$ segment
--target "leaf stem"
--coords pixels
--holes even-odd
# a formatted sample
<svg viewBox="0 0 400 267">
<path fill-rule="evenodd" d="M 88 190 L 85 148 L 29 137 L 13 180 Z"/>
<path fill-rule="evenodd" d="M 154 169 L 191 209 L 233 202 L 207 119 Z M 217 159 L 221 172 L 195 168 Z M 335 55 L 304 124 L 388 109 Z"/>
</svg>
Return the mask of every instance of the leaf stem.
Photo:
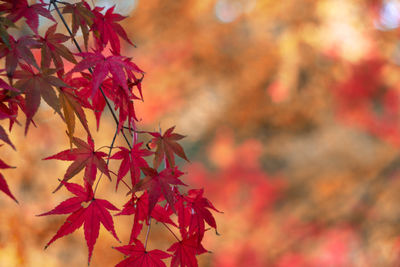
<svg viewBox="0 0 400 267">
<path fill-rule="evenodd" d="M 126 186 L 131 192 L 132 190 L 132 189 L 122 178 L 121 180 Z M 132 193 L 133 195 L 133 192 Z"/>
<path fill-rule="evenodd" d="M 147 230 L 145 241 L 144 248 L 146 252 L 146 250 L 147 244 L 150 230 L 151 228 L 151 218 L 150 216 L 149 223 Z"/>
<path fill-rule="evenodd" d="M 106 164 L 108 167 L 109 163 L 111 152 L 113 148 L 114 142 L 115 142 L 118 130 L 118 128 L 117 128 L 113 137 L 112 142 L 110 146 Z M 103 175 L 103 172 L 102 172 L 97 182 L 94 190 L 93 195 L 95 195 L 97 188 L 101 179 Z"/>
<path fill-rule="evenodd" d="M 174 236 L 176 240 L 180 242 L 181 241 L 176 235 L 168 226 L 166 223 L 162 222 L 161 222 L 169 231 Z"/>
</svg>

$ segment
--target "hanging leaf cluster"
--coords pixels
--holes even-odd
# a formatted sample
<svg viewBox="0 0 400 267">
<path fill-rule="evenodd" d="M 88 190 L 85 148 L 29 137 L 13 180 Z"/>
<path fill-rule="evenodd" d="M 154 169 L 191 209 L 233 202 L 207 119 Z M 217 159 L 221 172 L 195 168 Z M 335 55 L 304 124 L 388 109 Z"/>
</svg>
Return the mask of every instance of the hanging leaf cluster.
<svg viewBox="0 0 400 267">
<path fill-rule="evenodd" d="M 74 232 L 83 226 L 88 252 L 88 263 L 90 263 L 101 225 L 119 241 L 112 214 L 130 216 L 132 220 L 132 229 L 126 245 L 114 247 L 126 257 L 115 266 L 166 266 L 165 259 L 170 258 L 171 266 L 197 266 L 197 256 L 208 251 L 201 245 L 208 226 L 217 229 L 216 223 L 211 211 L 219 212 L 203 195 L 203 189 L 193 189 L 184 194 L 184 174 L 177 165 L 177 157 L 189 161 L 179 141 L 185 137 L 175 132 L 175 126 L 163 132 L 140 131 L 135 108 L 136 101 L 144 101 L 141 84 L 144 73 L 129 56 L 121 54 L 121 44 L 134 46 L 120 23 L 125 17 L 115 12 L 114 8 L 96 7 L 85 1 L 74 3 L 40 0 L 35 3 L 25 0 L 0 0 L 0 56 L 4 65 L 1 69 L 0 88 L 0 140 L 12 148 L 17 149 L 8 136 L 15 124 L 24 126 L 26 136 L 36 124 L 35 119 L 43 100 L 65 124 L 69 146 L 65 150 L 48 157 L 43 160 L 59 160 L 71 162 L 62 179 L 54 178 L 55 192 L 65 187 L 73 196 L 63 201 L 53 209 L 37 216 L 67 215 L 65 221 L 47 244 L 46 248 L 58 239 Z M 116 134 L 107 153 L 96 147 L 86 117 L 86 112 L 94 112 L 99 130 L 101 118 L 107 105 L 115 120 Z M 177 241 L 163 250 L 146 248 L 151 222 L 161 222 Z M 108 200 L 99 198 L 95 193 L 103 175 L 108 178 L 119 193 L 127 195 L 127 202 L 120 210 Z M 17 200 L 0 172 L 0 190 L 12 199 Z M 39 16 L 46 18 L 50 24 L 43 36 L 39 33 Z M 28 34 L 19 37 L 11 35 L 9 28 L 24 27 Z M 126 146 L 114 147 L 114 140 L 117 135 L 126 139 Z M 78 122 L 85 130 L 87 136 L 79 137 L 74 133 Z M 120 162 L 118 170 L 109 170 L 109 160 Z M 137 238 L 147 225 L 146 240 L 142 241 Z M 83 37 L 83 45 L 78 44 L 76 35 L 80 29 Z M 148 145 L 137 141 L 137 134 L 142 134 Z M 14 168 L 0 160 L 0 169 Z M 40 60 L 34 59 L 35 50 L 40 54 Z M 133 142 L 128 141 L 127 135 L 132 136 Z M 66 70 L 66 63 L 74 65 Z M 24 124 L 16 118 L 25 118 Z M 57 24 L 56 15 L 61 22 Z M 69 44 L 75 44 L 73 50 Z"/>
</svg>

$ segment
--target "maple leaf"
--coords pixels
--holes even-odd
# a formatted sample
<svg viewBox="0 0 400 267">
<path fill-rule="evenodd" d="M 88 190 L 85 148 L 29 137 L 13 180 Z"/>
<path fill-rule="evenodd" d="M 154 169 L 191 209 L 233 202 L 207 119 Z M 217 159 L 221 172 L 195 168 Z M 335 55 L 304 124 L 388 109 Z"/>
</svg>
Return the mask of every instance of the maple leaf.
<svg viewBox="0 0 400 267">
<path fill-rule="evenodd" d="M 171 257 L 171 255 L 163 251 L 157 249 L 149 251 L 146 251 L 143 244 L 140 240 L 136 240 L 134 245 L 129 245 L 117 247 L 114 247 L 115 249 L 129 257 L 123 260 L 115 266 L 118 267 L 166 267 L 165 263 L 161 260 L 166 258 Z"/>
<path fill-rule="evenodd" d="M 4 85 L 6 85 L 5 90 L 0 90 L 0 119 L 9 119 L 10 123 L 9 124 L 9 131 L 11 131 L 14 124 L 15 123 L 19 123 L 17 119 L 18 112 L 19 108 L 24 112 L 26 112 L 25 101 L 23 97 L 23 96 L 18 93 L 12 91 L 14 90 L 8 90 L 9 85 L 8 84 L 4 82 Z M 3 87 L 3 83 L 1 81 L 0 83 L 0 87 Z M 3 133 L 3 138 L 5 138 L 4 135 Z"/>
<path fill-rule="evenodd" d="M 2 126 L 0 124 L 0 140 L 1 140 L 8 144 L 9 145 L 15 150 L 15 147 L 10 140 L 6 132 Z"/>
<path fill-rule="evenodd" d="M 6 70 L 8 77 L 12 77 L 19 62 L 23 60 L 28 64 L 33 66 L 39 70 L 39 66 L 38 66 L 34 57 L 31 51 L 32 48 L 39 44 L 36 40 L 31 37 L 33 36 L 23 36 L 17 40 L 10 36 L 9 45 L 5 44 L 0 44 L 0 58 L 6 57 Z"/>
<path fill-rule="evenodd" d="M 208 251 L 198 242 L 198 238 L 195 234 L 186 238 L 181 241 L 175 243 L 166 251 L 174 252 L 171 262 L 171 267 L 179 267 L 177 266 L 186 267 L 198 267 L 196 256 Z"/>
<path fill-rule="evenodd" d="M 0 190 L 3 192 L 11 198 L 16 202 L 18 203 L 18 202 L 11 192 L 9 188 L 3 175 L 0 172 Z M 15 168 L 10 166 L 1 160 L 0 161 L 0 169 Z"/>
<path fill-rule="evenodd" d="M 217 228 L 215 220 L 209 209 L 219 212 L 212 204 L 208 199 L 203 197 L 204 189 L 193 189 L 189 191 L 187 196 L 182 196 L 176 203 L 176 210 L 177 210 L 179 226 L 182 236 L 195 234 L 198 233 L 199 243 L 203 238 L 205 230 L 205 222 L 215 229 L 217 230 Z M 188 231 L 186 233 L 186 227 L 189 227 Z"/>
<path fill-rule="evenodd" d="M 45 8 L 48 4 L 44 3 L 40 3 L 29 5 L 27 0 L 2 0 L 3 4 L 0 4 L 0 12 L 4 12 L 9 13 L 6 17 L 16 23 L 20 18 L 25 17 L 27 25 L 31 28 L 33 32 L 38 33 L 39 19 L 39 15 L 47 18 L 55 22 L 55 21 L 50 12 L 50 11 Z"/>
<path fill-rule="evenodd" d="M 97 90 L 95 94 L 92 98 L 91 97 L 92 94 L 92 76 L 91 74 L 80 72 L 81 76 L 72 78 L 69 83 L 69 84 L 74 87 L 79 89 L 75 92 L 83 107 L 93 110 L 96 118 L 97 131 L 99 128 L 101 115 L 106 105 L 105 99 L 100 90 Z M 108 78 L 102 82 L 102 88 L 107 98 L 112 99 L 112 79 Z M 91 99 L 91 103 L 88 101 L 89 97 Z"/>
<path fill-rule="evenodd" d="M 160 172 L 152 168 L 142 168 L 143 173 L 147 176 L 141 180 L 133 187 L 133 191 L 138 191 L 147 189 L 149 196 L 149 201 L 148 214 L 152 214 L 151 213 L 159 199 L 162 194 L 174 210 L 175 199 L 174 194 L 172 190 L 171 185 L 187 185 L 177 178 L 184 174 L 176 168 L 167 168 Z"/>
<path fill-rule="evenodd" d="M 121 130 L 126 120 L 128 120 L 128 129 L 135 128 L 135 126 L 134 121 L 138 121 L 135 111 L 134 106 L 133 100 L 141 99 L 133 94 L 129 95 L 119 86 L 114 86 L 112 89 L 114 93 L 113 93 L 111 98 L 115 105 L 115 110 L 118 110 L 119 112 L 118 128 L 118 132 Z M 128 86 L 132 83 L 128 82 Z"/>
<path fill-rule="evenodd" d="M 75 4 L 65 3 L 65 5 L 62 12 L 64 14 L 71 14 L 72 16 L 72 32 L 73 36 L 77 36 L 75 35 L 80 27 L 83 37 L 86 50 L 88 46 L 89 34 L 89 28 L 93 23 L 94 15 L 90 9 L 89 5 L 84 1 Z"/>
<path fill-rule="evenodd" d="M 26 113 L 27 119 L 25 129 L 25 134 L 27 133 L 29 125 L 33 117 L 37 111 L 40 105 L 40 100 L 42 96 L 46 103 L 51 107 L 62 117 L 60 104 L 57 96 L 53 88 L 54 87 L 70 87 L 65 83 L 56 77 L 51 75 L 56 71 L 48 69 L 40 70 L 42 71 L 36 74 L 29 65 L 20 64 L 22 70 L 17 70 L 14 75 L 14 78 L 20 79 L 15 83 L 15 87 L 21 90 L 25 94 L 26 108 Z"/>
<path fill-rule="evenodd" d="M 99 48 L 104 48 L 109 41 L 114 52 L 118 54 L 120 53 L 120 43 L 118 35 L 130 44 L 133 45 L 133 44 L 129 39 L 125 31 L 117 22 L 122 20 L 126 18 L 126 17 L 119 14 L 113 13 L 115 6 L 110 7 L 104 15 L 100 12 L 104 9 L 96 7 L 93 11 L 95 16 L 94 21 L 91 28 L 94 34 L 93 35 Z"/>
<path fill-rule="evenodd" d="M 91 136 L 88 136 L 88 143 L 86 143 L 82 140 L 73 136 L 72 141 L 76 148 L 65 150 L 50 157 L 44 158 L 44 160 L 55 159 L 61 160 L 74 161 L 68 168 L 60 185 L 56 188 L 54 192 L 61 188 L 64 183 L 69 180 L 77 174 L 85 167 L 84 179 L 88 184 L 93 185 L 96 178 L 97 168 L 103 173 L 111 180 L 107 164 L 106 163 L 103 158 L 108 156 L 103 152 L 96 152 L 94 149 L 94 144 Z"/>
<path fill-rule="evenodd" d="M 139 197 L 132 193 L 132 198 L 124 205 L 122 211 L 115 215 L 130 215 L 134 214 L 134 220 L 131 232 L 129 244 L 130 244 L 136 240 L 141 231 L 143 226 L 143 222 L 149 223 L 149 196 L 147 192 L 145 192 Z M 158 205 L 156 205 L 152 211 L 151 216 L 153 218 L 157 221 L 169 224 L 178 227 L 170 218 L 172 211 L 164 208 Z"/>
<path fill-rule="evenodd" d="M 133 65 L 126 62 L 127 57 L 117 55 L 113 55 L 106 57 L 99 51 L 95 51 L 95 53 L 85 52 L 75 54 L 83 58 L 74 68 L 69 71 L 66 75 L 76 72 L 80 72 L 93 67 L 92 82 L 92 97 L 93 97 L 101 84 L 106 78 L 109 73 L 112 75 L 112 79 L 116 86 L 120 86 L 124 89 L 128 96 L 132 95 L 128 87 L 128 76 L 134 71 L 139 72 L 137 71 L 143 72 L 139 69 L 136 69 Z"/>
<path fill-rule="evenodd" d="M 45 34 L 45 36 L 43 37 L 38 36 L 39 45 L 35 46 L 36 47 L 41 48 L 41 64 L 42 68 L 49 68 L 52 60 L 56 68 L 60 73 L 64 73 L 64 66 L 63 62 L 62 57 L 71 62 L 76 64 L 76 61 L 73 55 L 68 48 L 61 44 L 62 43 L 70 39 L 70 37 L 60 33 L 56 33 L 57 24 L 52 25 L 54 26 L 49 27 Z"/>
<path fill-rule="evenodd" d="M 119 209 L 109 202 L 107 200 L 94 198 L 92 187 L 86 183 L 86 188 L 83 187 L 77 184 L 65 182 L 61 181 L 67 189 L 76 196 L 62 202 L 50 211 L 36 216 L 43 216 L 59 214 L 67 214 L 71 213 L 63 224 L 52 238 L 46 245 L 45 249 L 56 240 L 64 236 L 72 233 L 83 225 L 84 225 L 84 232 L 89 252 L 88 258 L 88 262 L 90 265 L 90 262 L 94 246 L 99 235 L 100 223 L 119 241 L 120 241 L 116 234 L 112 217 L 109 211 L 110 210 L 118 211 Z"/>
<path fill-rule="evenodd" d="M 149 167 L 147 162 L 142 158 L 153 154 L 154 153 L 146 149 L 141 149 L 143 143 L 138 143 L 133 146 L 131 150 L 124 147 L 119 147 L 120 151 L 116 152 L 110 159 L 115 159 L 120 160 L 122 159 L 118 172 L 116 185 L 116 189 L 118 188 L 118 184 L 124 177 L 130 170 L 132 186 L 134 185 L 139 181 L 140 177 L 140 168 Z"/>
<path fill-rule="evenodd" d="M 175 154 L 189 162 L 187 158 L 183 149 L 176 141 L 183 139 L 185 136 L 173 132 L 175 126 L 165 131 L 163 135 L 157 132 L 149 132 L 154 137 L 151 141 L 152 146 L 156 146 L 155 156 L 153 163 L 155 169 L 157 169 L 161 164 L 165 157 L 167 166 L 168 167 L 174 167 L 175 163 L 174 154 Z"/>
<path fill-rule="evenodd" d="M 59 93 L 59 98 L 64 115 L 65 121 L 67 125 L 67 129 L 68 129 L 67 133 L 70 139 L 70 143 L 72 148 L 72 144 L 75 130 L 75 116 L 78 118 L 89 136 L 91 135 L 89 129 L 87 121 L 86 116 L 83 109 L 79 99 L 76 95 L 74 90 L 70 88 L 61 87 Z"/>
</svg>

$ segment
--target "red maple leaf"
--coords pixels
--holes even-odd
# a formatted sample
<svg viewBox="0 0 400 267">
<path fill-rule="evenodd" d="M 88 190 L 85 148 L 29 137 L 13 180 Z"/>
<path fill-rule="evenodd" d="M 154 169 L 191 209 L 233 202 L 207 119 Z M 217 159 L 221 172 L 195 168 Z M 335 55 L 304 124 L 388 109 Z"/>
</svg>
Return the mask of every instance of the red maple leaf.
<svg viewBox="0 0 400 267">
<path fill-rule="evenodd" d="M 96 7 L 93 11 L 94 15 L 95 15 L 94 22 L 91 29 L 94 33 L 93 35 L 96 41 L 97 46 L 102 49 L 110 42 L 112 48 L 115 53 L 120 54 L 120 43 L 118 35 L 130 44 L 133 45 L 133 44 L 129 39 L 124 29 L 117 22 L 122 20 L 126 18 L 126 17 L 119 14 L 113 13 L 115 6 L 114 7 L 109 8 L 104 15 L 100 12 L 105 8 Z"/>
<path fill-rule="evenodd" d="M 76 66 L 67 73 L 67 75 L 71 73 L 78 72 L 88 69 L 93 67 L 92 82 L 92 97 L 93 97 L 101 84 L 106 78 L 109 73 L 112 75 L 112 79 L 114 84 L 123 88 L 128 96 L 131 96 L 132 94 L 128 87 L 128 78 L 133 75 L 132 71 L 143 73 L 139 68 L 135 67 L 131 64 L 127 63 L 127 57 L 117 55 L 113 55 L 106 57 L 102 55 L 101 51 L 95 51 L 95 53 L 86 52 L 75 54 L 84 58 Z"/>
<path fill-rule="evenodd" d="M 78 28 L 80 28 L 84 39 L 85 48 L 87 49 L 88 45 L 89 35 L 89 28 L 93 23 L 94 15 L 90 9 L 90 6 L 84 1 L 75 4 L 65 3 L 62 13 L 65 14 L 71 13 L 72 17 L 72 32 L 73 36 L 75 36 L 78 30 Z"/>
<path fill-rule="evenodd" d="M 14 78 L 20 79 L 15 83 L 15 87 L 21 90 L 25 94 L 26 108 L 26 113 L 27 119 L 25 129 L 25 134 L 27 133 L 29 125 L 33 117 L 37 111 L 40 105 L 41 96 L 47 104 L 51 107 L 62 117 L 60 104 L 57 95 L 52 87 L 70 87 L 59 78 L 52 76 L 56 70 L 47 69 L 43 69 L 38 73 L 34 72 L 32 68 L 28 65 L 20 64 L 22 70 L 17 70 L 14 75 Z"/>
<path fill-rule="evenodd" d="M 44 37 L 38 37 L 39 43 L 37 47 L 41 48 L 41 68 L 49 68 L 52 60 L 56 68 L 60 73 L 64 73 L 64 66 L 63 62 L 62 57 L 71 62 L 76 64 L 76 61 L 73 55 L 68 48 L 61 44 L 61 43 L 65 42 L 71 38 L 60 33 L 56 33 L 57 24 L 52 25 L 54 26 L 49 27 L 46 32 Z"/>
<path fill-rule="evenodd" d="M 15 147 L 10 140 L 6 132 L 2 126 L 0 124 L 0 140 L 1 140 L 8 144 L 9 145 L 15 150 Z"/>
<path fill-rule="evenodd" d="M 112 92 L 112 97 L 111 98 L 115 105 L 115 110 L 119 110 L 118 129 L 119 132 L 122 128 L 126 120 L 128 120 L 128 128 L 130 129 L 135 128 L 135 121 L 138 121 L 135 111 L 134 106 L 133 100 L 141 99 L 134 95 L 135 94 L 128 95 L 125 90 L 124 90 L 119 86 L 115 86 L 111 88 Z M 129 81 L 128 83 L 129 87 L 131 84 Z"/>
<path fill-rule="evenodd" d="M 29 27 L 37 34 L 38 33 L 39 19 L 39 15 L 47 18 L 55 22 L 55 21 L 50 12 L 50 11 L 45 8 L 48 4 L 44 3 L 40 3 L 29 5 L 27 0 L 2 0 L 3 4 L 0 4 L 0 12 L 4 12 L 8 13 L 7 18 L 14 22 L 18 21 L 22 17 L 26 18 L 26 22 Z"/>
<path fill-rule="evenodd" d="M 18 203 L 18 202 L 11 192 L 9 188 L 3 175 L 0 172 L 0 190 L 10 197 L 11 198 Z M 13 168 L 1 160 L 0 161 L 0 169 L 2 169 Z"/>
<path fill-rule="evenodd" d="M 129 244 L 130 244 L 136 240 L 141 231 L 143 226 L 143 222 L 146 222 L 146 224 L 149 224 L 149 198 L 147 192 L 145 192 L 138 198 L 134 193 L 131 199 L 125 204 L 121 212 L 116 215 L 130 215 L 134 214 L 134 220 L 131 232 Z M 172 211 L 163 207 L 156 205 L 152 211 L 151 216 L 153 218 L 157 221 L 173 225 L 173 226 L 178 227 L 170 218 Z"/>
<path fill-rule="evenodd" d="M 26 63 L 35 67 L 39 70 L 39 66 L 38 66 L 34 57 L 31 51 L 31 49 L 38 45 L 38 41 L 32 38 L 32 36 L 23 36 L 17 40 L 10 36 L 9 45 L 4 44 L 0 44 L 0 58 L 6 57 L 6 71 L 8 76 L 11 77 L 14 75 L 14 72 L 18 65 L 18 63 L 23 59 Z"/>
<path fill-rule="evenodd" d="M 208 251 L 198 242 L 198 236 L 194 235 L 183 239 L 184 240 L 174 243 L 167 251 L 174 252 L 171 262 L 171 267 L 179 267 L 177 266 L 186 267 L 198 267 L 196 256 L 204 253 Z"/>
<path fill-rule="evenodd" d="M 92 92 L 92 76 L 91 74 L 80 72 L 81 76 L 72 78 L 68 76 L 68 83 L 79 90 L 74 91 L 83 107 L 90 109 L 94 112 L 96 119 L 97 126 L 97 130 L 99 129 L 100 119 L 106 105 L 105 99 L 100 90 L 97 90 L 94 96 L 91 98 Z M 112 99 L 112 95 L 110 94 L 112 85 L 112 79 L 108 78 L 102 82 L 102 88 L 107 98 Z M 89 98 L 92 102 L 90 104 Z"/>
<path fill-rule="evenodd" d="M 212 204 L 208 199 L 203 197 L 204 189 L 193 189 L 189 191 L 187 196 L 182 196 L 176 203 L 176 208 L 178 215 L 178 219 L 180 231 L 182 236 L 197 234 L 198 234 L 199 242 L 201 241 L 204 235 L 205 229 L 205 222 L 215 229 L 217 229 L 216 222 L 214 218 L 209 209 L 219 212 Z M 188 230 L 185 229 L 188 227 Z"/>
<path fill-rule="evenodd" d="M 110 159 L 115 159 L 120 160 L 122 159 L 118 172 L 117 180 L 116 185 L 116 189 L 118 188 L 118 184 L 130 170 L 132 186 L 134 185 L 139 181 L 140 177 L 140 169 L 144 167 L 149 167 L 146 160 L 142 158 L 153 154 L 154 153 L 146 149 L 141 149 L 142 143 L 138 143 L 133 146 L 131 150 L 124 147 L 119 147 L 120 151 L 116 152 Z"/>
<path fill-rule="evenodd" d="M 52 238 L 46 245 L 45 248 L 46 248 L 57 239 L 72 233 L 83 225 L 84 225 L 84 232 L 89 252 L 88 259 L 88 263 L 90 263 L 91 258 L 94 246 L 99 235 L 100 223 L 119 241 L 115 231 L 112 217 L 110 214 L 109 210 L 118 211 L 118 208 L 106 200 L 94 198 L 92 187 L 86 183 L 86 188 L 83 187 L 77 184 L 72 183 L 62 182 L 68 190 L 76 196 L 68 199 L 62 202 L 51 211 L 39 215 L 37 216 L 42 216 L 58 214 L 67 214 L 71 213 L 63 224 Z"/>
<path fill-rule="evenodd" d="M 168 167 L 174 167 L 175 163 L 174 154 L 175 154 L 189 162 L 187 158 L 183 149 L 176 141 L 183 139 L 185 136 L 175 133 L 173 133 L 175 126 L 165 131 L 163 135 L 157 132 L 149 132 L 154 137 L 151 141 L 152 146 L 156 146 L 155 155 L 153 165 L 156 170 L 161 164 L 165 157 L 167 166 Z"/>
<path fill-rule="evenodd" d="M 167 168 L 160 172 L 152 168 L 142 168 L 143 173 L 147 176 L 138 182 L 134 187 L 133 191 L 147 190 L 149 195 L 149 201 L 148 214 L 150 214 L 161 196 L 163 195 L 172 208 L 174 209 L 175 199 L 174 193 L 172 189 L 171 185 L 185 185 L 182 181 L 178 179 L 183 173 L 176 168 Z"/>
<path fill-rule="evenodd" d="M 103 152 L 99 152 L 94 150 L 94 144 L 91 136 L 88 136 L 88 143 L 86 143 L 82 140 L 73 136 L 72 141 L 76 148 L 65 150 L 59 153 L 49 157 L 43 159 L 45 160 L 54 159 L 63 160 L 74 161 L 68 168 L 64 176 L 63 180 L 60 184 L 55 191 L 57 191 L 65 182 L 69 180 L 77 174 L 85 167 L 84 179 L 88 184 L 93 185 L 96 178 L 97 170 L 98 169 L 103 173 L 111 180 L 111 179 L 107 165 L 103 158 L 108 156 Z"/>
<path fill-rule="evenodd" d="M 123 260 L 115 266 L 118 267 L 166 267 L 165 263 L 161 260 L 166 258 L 171 257 L 171 255 L 163 251 L 157 249 L 149 251 L 146 251 L 143 244 L 139 240 L 135 240 L 135 245 L 129 245 L 117 247 L 114 248 L 129 257 Z"/>
<path fill-rule="evenodd" d="M 9 127 L 9 131 L 11 131 L 12 127 L 16 121 L 18 123 L 17 117 L 19 109 L 19 107 L 22 111 L 26 111 L 25 105 L 25 101 L 22 95 L 10 93 L 10 91 L 5 90 L 1 90 L 0 93 L 0 119 L 8 119 L 10 120 Z M 7 142 L 4 138 L 8 138 L 4 135 L 5 131 L 2 135 L 0 134 L 3 138 L 0 138 L 1 139 L 6 142 Z"/>
</svg>

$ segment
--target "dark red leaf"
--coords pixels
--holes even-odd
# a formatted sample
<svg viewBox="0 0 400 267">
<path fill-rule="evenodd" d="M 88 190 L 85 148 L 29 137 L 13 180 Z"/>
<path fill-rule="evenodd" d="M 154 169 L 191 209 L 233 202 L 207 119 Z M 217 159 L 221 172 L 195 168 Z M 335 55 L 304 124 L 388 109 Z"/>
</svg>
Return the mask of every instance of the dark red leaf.
<svg viewBox="0 0 400 267">
<path fill-rule="evenodd" d="M 0 124 L 0 140 L 1 140 L 8 144 L 15 150 L 15 148 L 11 141 L 10 140 L 6 132 L 2 126 Z"/>
<path fill-rule="evenodd" d="M 37 111 L 40 105 L 41 96 L 47 104 L 51 107 L 62 117 L 60 104 L 56 93 L 52 87 L 70 87 L 61 80 L 51 75 L 56 71 L 47 69 L 45 69 L 36 74 L 30 66 L 21 64 L 22 70 L 17 70 L 14 75 L 14 78 L 20 79 L 15 83 L 15 87 L 21 90 L 26 97 L 25 99 L 26 103 L 26 113 L 27 119 L 25 129 L 25 134 L 27 133 L 29 125 L 33 117 Z"/>
<path fill-rule="evenodd" d="M 0 44 L 0 58 L 6 57 L 6 71 L 8 76 L 11 77 L 14 75 L 15 70 L 17 67 L 19 62 L 24 61 L 28 64 L 33 66 L 39 70 L 39 66 L 38 66 L 34 57 L 31 51 L 32 47 L 33 48 L 39 44 L 32 36 L 27 35 L 22 37 L 16 40 L 10 35 L 9 45 L 4 44 Z"/>
<path fill-rule="evenodd" d="M 18 21 L 22 17 L 26 18 L 26 22 L 29 27 L 37 34 L 38 33 L 39 19 L 39 15 L 40 15 L 49 19 L 55 21 L 51 14 L 49 10 L 45 8 L 48 4 L 44 3 L 40 3 L 29 5 L 27 0 L 2 0 L 3 4 L 0 4 L 0 12 L 4 12 L 8 13 L 7 17 L 14 22 Z"/>
<path fill-rule="evenodd" d="M 11 198 L 16 202 L 18 203 L 18 202 L 11 192 L 9 188 L 3 175 L 0 172 L 0 190 L 10 197 Z M 2 169 L 13 168 L 1 160 L 0 161 L 0 169 Z"/>
<path fill-rule="evenodd" d="M 90 9 L 89 5 L 84 1 L 81 2 L 73 4 L 66 3 L 63 9 L 63 14 L 71 14 L 72 16 L 72 32 L 73 36 L 75 36 L 79 28 L 81 29 L 84 40 L 85 47 L 87 50 L 88 45 L 89 33 L 89 28 L 93 23 L 94 15 Z"/>
<path fill-rule="evenodd" d="M 175 126 L 170 128 L 162 135 L 157 132 L 151 132 L 150 134 L 154 137 L 151 142 L 155 147 L 156 145 L 156 150 L 153 165 L 156 170 L 161 164 L 164 158 L 166 159 L 167 167 L 174 167 L 175 163 L 174 154 L 175 154 L 189 162 L 187 158 L 183 149 L 176 141 L 183 139 L 185 136 L 175 133 L 173 133 Z"/>
<path fill-rule="evenodd" d="M 64 176 L 63 180 L 60 184 L 55 191 L 62 187 L 65 182 L 69 180 L 85 168 L 84 179 L 88 184 L 93 185 L 96 178 L 97 170 L 98 169 L 103 173 L 111 180 L 107 164 L 106 163 L 103 158 L 108 156 L 103 152 L 96 152 L 94 149 L 94 145 L 93 141 L 89 135 L 88 138 L 88 143 L 86 143 L 82 140 L 73 136 L 72 141 L 76 148 L 65 150 L 59 153 L 49 157 L 48 157 L 43 160 L 56 159 L 61 160 L 74 161 L 68 168 Z"/>
<path fill-rule="evenodd" d="M 157 170 L 150 168 L 142 168 L 143 173 L 147 176 L 141 180 L 134 186 L 133 191 L 147 190 L 149 197 L 149 205 L 148 214 L 150 214 L 162 194 L 174 210 L 174 205 L 176 200 L 171 185 L 185 185 L 182 181 L 178 179 L 183 173 L 176 168 L 169 168 L 164 170 L 159 173 Z"/>
<path fill-rule="evenodd" d="M 71 62 L 76 64 L 76 61 L 73 55 L 68 48 L 61 44 L 71 38 L 60 33 L 56 33 L 57 24 L 55 24 L 48 28 L 44 37 L 39 37 L 39 44 L 37 47 L 41 48 L 41 68 L 49 68 L 52 60 L 54 65 L 61 75 L 64 73 L 64 66 L 63 62 L 62 57 Z"/>
</svg>

